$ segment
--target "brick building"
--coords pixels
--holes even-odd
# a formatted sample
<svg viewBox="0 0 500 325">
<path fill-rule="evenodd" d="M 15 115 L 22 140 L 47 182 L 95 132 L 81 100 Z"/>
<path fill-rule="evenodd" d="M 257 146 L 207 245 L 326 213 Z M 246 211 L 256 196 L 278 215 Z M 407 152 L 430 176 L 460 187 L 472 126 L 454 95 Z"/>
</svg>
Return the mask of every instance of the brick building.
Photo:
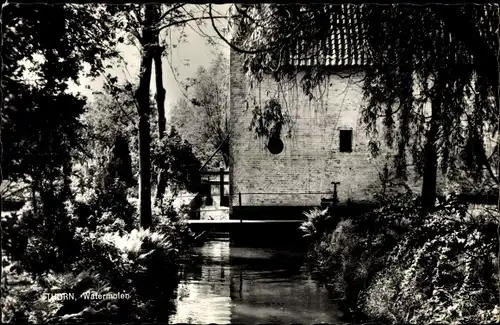
<svg viewBox="0 0 500 325">
<path fill-rule="evenodd" d="M 292 213 L 296 216 L 305 208 L 319 206 L 322 198 L 331 197 L 333 188 L 332 182 L 339 182 L 337 192 L 341 204 L 346 202 L 363 203 L 373 202 L 374 195 L 381 187 L 380 174 L 385 162 L 382 156 L 374 160 L 370 155 L 365 127 L 359 121 L 363 98 L 361 86 L 362 73 L 353 74 L 353 69 L 362 67 L 365 59 L 358 49 L 362 39 L 356 35 L 356 22 L 340 19 L 339 31 L 331 36 L 331 52 L 320 63 L 315 61 L 294 60 L 295 66 L 299 68 L 310 65 L 323 64 L 332 72 L 328 79 L 319 87 L 315 98 L 311 100 L 303 92 L 298 82 L 302 76 L 298 74 L 295 82 L 276 82 L 270 76 L 252 87 L 243 70 L 242 55 L 232 50 L 230 54 L 230 121 L 235 131 L 230 144 L 231 159 L 230 170 L 231 211 L 234 218 L 244 214 L 248 217 L 256 217 L 266 210 L 276 218 L 289 218 Z M 267 140 L 256 138 L 249 128 L 252 118 L 252 107 L 248 107 L 246 100 L 250 93 L 258 105 L 263 105 L 268 99 L 275 99 L 290 115 L 292 122 L 292 137 L 281 137 L 283 148 L 277 148 L 273 154 L 267 146 Z"/>
</svg>

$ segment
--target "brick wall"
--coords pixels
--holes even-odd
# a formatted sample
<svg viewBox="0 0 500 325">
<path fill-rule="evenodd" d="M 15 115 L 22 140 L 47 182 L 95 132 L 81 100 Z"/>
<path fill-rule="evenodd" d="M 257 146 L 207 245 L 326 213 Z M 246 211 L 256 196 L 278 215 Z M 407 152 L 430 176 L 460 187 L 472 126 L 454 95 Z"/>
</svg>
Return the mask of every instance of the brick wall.
<svg viewBox="0 0 500 325">
<path fill-rule="evenodd" d="M 354 201 L 371 201 L 375 193 L 380 187 L 379 175 L 384 163 L 382 157 L 375 159 L 371 158 L 368 151 L 368 140 L 364 126 L 359 124 L 360 108 L 363 103 L 361 85 L 361 75 L 345 78 L 346 72 L 343 77 L 331 75 L 329 79 L 316 93 L 317 99 L 310 100 L 303 93 L 300 85 L 293 83 L 278 83 L 269 79 L 252 86 L 242 72 L 241 56 L 231 50 L 230 59 L 230 120 L 235 130 L 230 147 L 232 159 L 231 168 L 231 193 L 233 207 L 239 205 L 239 192 L 242 206 L 318 206 L 322 197 L 328 197 L 328 194 L 302 194 L 310 192 L 332 192 L 332 181 L 339 181 L 338 195 L 341 202 L 350 199 Z M 256 139 L 249 128 L 252 117 L 252 99 L 247 105 L 246 101 L 249 89 L 253 99 L 258 105 L 262 105 L 267 99 L 276 98 L 284 109 L 288 110 L 293 122 L 292 127 L 292 136 L 288 138 L 282 136 L 284 150 L 275 156 L 266 149 L 266 139 Z M 352 153 L 339 153 L 339 133 L 340 129 L 353 129 Z M 413 184 L 417 191 L 419 184 Z M 300 80 L 300 74 L 296 77 Z"/>
</svg>

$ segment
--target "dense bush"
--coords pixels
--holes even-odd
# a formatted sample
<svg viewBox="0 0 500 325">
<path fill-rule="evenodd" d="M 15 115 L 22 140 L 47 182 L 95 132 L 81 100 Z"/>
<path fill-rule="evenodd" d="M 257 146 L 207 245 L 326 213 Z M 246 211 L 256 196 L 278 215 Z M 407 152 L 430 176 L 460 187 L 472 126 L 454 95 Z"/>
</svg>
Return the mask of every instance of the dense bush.
<svg viewBox="0 0 500 325">
<path fill-rule="evenodd" d="M 104 149 L 101 155 L 87 161 L 84 166 L 79 166 L 74 170 L 80 176 L 73 179 L 74 191 L 76 194 L 70 205 L 71 211 L 77 218 L 79 227 L 88 227 L 95 230 L 98 222 L 102 224 L 110 224 L 114 223 L 116 219 L 121 219 L 125 225 L 124 230 L 129 231 L 134 228 L 134 221 L 136 218 L 136 210 L 133 205 L 129 203 L 129 188 L 135 185 L 135 180 L 132 174 L 130 153 L 128 149 L 128 144 L 126 140 L 122 135 L 117 135 L 114 146 L 111 150 Z"/>
<path fill-rule="evenodd" d="M 2 213 L 1 223 L 2 243 L 2 250 L 3 254 L 10 257 L 15 260 L 19 260 L 25 252 L 30 232 L 30 227 L 33 227 L 32 223 L 28 226 L 25 224 L 33 219 L 33 215 L 26 213 L 22 209 L 15 213 Z"/>
<path fill-rule="evenodd" d="M 191 239 L 193 239 L 193 234 L 188 227 L 187 222 L 189 211 L 189 207 L 185 205 L 175 206 L 173 197 L 169 200 L 162 200 L 161 205 L 157 206 L 153 209 L 153 221 L 155 230 L 166 235 L 167 239 L 176 247 L 182 250 L 188 247 L 191 243 Z"/>
<path fill-rule="evenodd" d="M 155 230 L 129 230 L 132 225 L 110 211 L 97 210 L 98 194 L 89 190 L 84 195 L 71 200 L 45 198 L 45 202 L 53 202 L 50 207 L 42 205 L 36 214 L 30 202 L 20 211 L 2 217 L 2 247 L 10 265 L 4 281 L 2 276 L 2 306 L 3 320 L 7 322 L 27 322 L 108 321 L 121 323 L 135 321 L 167 321 L 174 307 L 171 302 L 176 284 L 177 272 L 176 259 L 191 236 L 185 222 L 183 209 L 173 207 L 170 201 L 154 210 Z M 82 297 L 83 292 L 108 293 L 128 293 L 132 299 L 108 299 L 90 300 Z M 42 294 L 52 292 L 74 293 L 77 299 L 64 301 L 47 301 Z M 28 282 L 22 287 L 13 286 L 6 281 L 22 275 Z M 134 210 L 133 200 L 129 200 L 123 193 L 128 205 Z"/>
<path fill-rule="evenodd" d="M 60 193 L 48 191 L 42 194 L 43 202 L 36 212 L 30 201 L 21 210 L 2 216 L 2 246 L 3 252 L 15 261 L 19 261 L 21 266 L 27 271 L 36 274 L 42 274 L 50 270 L 61 271 L 65 269 L 66 265 L 73 263 L 79 256 L 74 252 L 78 250 L 78 243 L 74 237 L 77 221 L 73 214 L 68 212 L 67 205 Z"/>
<path fill-rule="evenodd" d="M 8 255 L 2 254 L 1 297 L 2 319 L 2 323 L 11 322 L 15 322 L 23 318 L 25 314 L 21 302 L 28 302 L 27 296 L 28 298 L 34 290 L 38 290 L 33 285 L 33 277 L 26 272 L 21 270 L 18 262 L 12 262 Z"/>
<path fill-rule="evenodd" d="M 151 157 L 153 165 L 153 179 L 156 180 L 160 170 L 163 171 L 164 180 L 168 182 L 169 188 L 172 192 L 177 193 L 184 189 L 191 192 L 198 192 L 201 185 L 201 176 L 199 171 L 201 167 L 201 163 L 194 153 L 192 144 L 182 138 L 173 126 L 165 138 L 152 142 Z"/>
<path fill-rule="evenodd" d="M 319 240 L 313 240 L 309 256 L 316 261 L 321 272 L 327 279 L 328 284 L 335 295 L 346 307 L 350 308 L 356 304 L 360 291 L 367 285 L 370 278 L 386 264 L 387 252 L 391 250 L 409 227 L 411 215 L 409 211 L 414 210 L 416 205 L 415 199 L 409 192 L 393 200 L 392 205 L 387 205 L 368 213 L 355 217 L 339 215 L 334 210 L 308 213 L 309 217 L 317 215 L 313 220 L 309 220 L 302 225 L 302 229 L 308 233 L 314 233 Z M 328 218 L 327 213 L 333 214 Z"/>
<path fill-rule="evenodd" d="M 121 235 L 117 232 L 113 233 L 92 232 L 82 228 L 77 228 L 76 238 L 81 244 L 80 257 L 69 269 L 63 272 L 50 271 L 29 285 L 29 289 L 18 293 L 14 296 L 8 294 L 2 309 L 7 321 L 14 322 L 63 322 L 74 321 L 99 322 L 166 321 L 174 307 L 171 301 L 176 284 L 176 259 L 178 250 L 163 233 L 146 230 L 136 231 Z M 110 293 L 122 293 L 130 295 L 130 299 L 85 299 L 85 293 L 105 294 Z M 77 299 L 60 301 L 46 299 L 41 293 L 56 293 L 59 292 L 74 293 Z"/>
<path fill-rule="evenodd" d="M 324 231 L 320 240 L 316 240 L 311 251 L 329 287 L 343 302 L 342 306 L 356 314 L 367 316 L 373 320 L 392 322 L 477 322 L 498 321 L 498 276 L 498 236 L 496 231 L 498 224 L 498 211 L 492 212 L 483 206 L 473 214 L 468 206 L 453 198 L 442 202 L 432 214 L 421 216 L 419 212 L 419 202 L 408 193 L 378 209 L 357 218 L 341 218 L 333 230 Z"/>
<path fill-rule="evenodd" d="M 416 228 L 390 252 L 387 268 L 378 274 L 364 296 L 362 302 L 363 310 L 371 317 L 398 322 L 425 323 L 437 322 L 458 323 L 468 322 L 481 323 L 499 321 L 498 264 L 498 212 L 493 213 L 484 207 L 479 214 L 471 214 L 462 208 L 457 209 L 455 205 L 447 204 L 439 211 L 426 216 L 421 226 Z"/>
</svg>

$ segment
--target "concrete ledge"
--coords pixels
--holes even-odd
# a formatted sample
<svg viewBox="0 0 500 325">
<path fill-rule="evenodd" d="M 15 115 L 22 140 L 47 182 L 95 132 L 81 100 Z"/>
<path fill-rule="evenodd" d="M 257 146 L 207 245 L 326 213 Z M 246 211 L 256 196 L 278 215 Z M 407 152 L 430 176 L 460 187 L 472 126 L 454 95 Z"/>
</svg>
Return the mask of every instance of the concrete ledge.
<svg viewBox="0 0 500 325">
<path fill-rule="evenodd" d="M 298 220 L 305 220 L 303 213 L 315 207 L 313 206 L 233 206 L 232 211 L 230 215 L 230 220 Z"/>
<path fill-rule="evenodd" d="M 318 206 L 233 206 L 229 220 L 305 220 L 304 212 L 305 212 L 315 208 L 323 209 Z M 370 211 L 376 208 L 378 204 L 371 202 L 353 202 L 349 203 L 341 203 L 334 209 L 334 213 L 345 216 L 357 216 Z"/>
<path fill-rule="evenodd" d="M 242 220 L 232 219 L 230 220 L 187 220 L 188 225 L 189 224 L 231 224 L 252 223 L 265 223 L 263 224 L 270 223 L 301 223 L 305 221 L 306 220 Z"/>
</svg>

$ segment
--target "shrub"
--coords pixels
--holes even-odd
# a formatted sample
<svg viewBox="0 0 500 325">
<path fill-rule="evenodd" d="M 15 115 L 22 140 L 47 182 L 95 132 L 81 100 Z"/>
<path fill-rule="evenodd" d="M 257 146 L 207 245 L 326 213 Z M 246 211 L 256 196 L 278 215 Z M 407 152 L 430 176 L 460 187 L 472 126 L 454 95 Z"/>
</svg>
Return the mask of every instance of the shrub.
<svg viewBox="0 0 500 325">
<path fill-rule="evenodd" d="M 19 323 L 28 321 L 26 317 L 26 304 L 23 302 L 29 302 L 28 297 L 33 297 L 32 293 L 39 288 L 32 286 L 33 280 L 31 276 L 25 272 L 22 272 L 18 262 L 13 262 L 9 257 L 2 253 L 2 266 L 1 289 L 1 293 L 2 323 L 10 322 Z"/>
<path fill-rule="evenodd" d="M 11 214 L 9 218 L 2 218 L 2 240 L 5 251 L 14 261 L 18 261 L 26 271 L 41 275 L 51 269 L 61 271 L 69 264 L 73 263 L 77 257 L 74 252 L 78 250 L 78 244 L 74 239 L 74 233 L 77 221 L 68 212 L 64 202 L 61 198 L 48 192 L 44 194 L 44 199 L 40 211 L 35 213 L 30 201 L 19 211 Z"/>
<path fill-rule="evenodd" d="M 162 204 L 160 206 L 156 206 L 153 211 L 153 223 L 155 226 L 155 230 L 166 235 L 169 241 L 176 247 L 182 250 L 184 248 L 190 245 L 193 235 L 188 226 L 186 221 L 189 219 L 188 215 L 189 207 L 186 205 L 177 206 L 174 204 L 175 196 L 168 199 L 167 201 L 164 197 Z"/>
<path fill-rule="evenodd" d="M 326 227 L 326 221 L 331 217 L 329 213 L 328 209 L 321 210 L 318 208 L 313 208 L 313 209 L 304 213 L 304 216 L 308 219 L 303 222 L 299 228 L 303 232 L 303 236 L 310 239 L 312 241 L 319 239 L 323 233 Z"/>
<path fill-rule="evenodd" d="M 201 163 L 194 153 L 192 145 L 181 137 L 173 126 L 169 132 L 163 139 L 152 142 L 151 153 L 151 158 L 154 167 L 153 172 L 153 179 L 157 179 L 158 173 L 162 170 L 164 179 L 167 180 L 168 185 L 173 192 L 178 192 L 184 189 L 193 192 L 198 192 L 201 184 L 201 176 L 199 171 L 201 167 Z"/>
<path fill-rule="evenodd" d="M 358 300 L 358 296 L 367 285 L 375 272 L 382 268 L 385 261 L 385 257 L 380 247 L 384 245 L 379 241 L 371 241 L 366 235 L 362 233 L 358 225 L 352 219 L 347 219 L 339 222 L 333 232 L 325 234 L 322 239 L 315 246 L 313 255 L 318 262 L 318 266 L 329 287 L 332 292 L 340 301 L 340 306 L 347 312 L 354 309 Z M 352 312 L 349 316 L 356 316 Z"/>
<path fill-rule="evenodd" d="M 116 137 L 115 144 L 112 151 L 108 150 L 103 151 L 102 156 L 91 159 L 86 163 L 90 166 L 78 166 L 77 170 L 81 176 L 73 180 L 74 191 L 79 193 L 75 194 L 75 199 L 71 201 L 72 208 L 72 212 L 77 219 L 79 227 L 88 227 L 94 231 L 98 223 L 110 225 L 114 223 L 116 219 L 121 219 L 125 224 L 124 230 L 131 231 L 134 227 L 134 222 L 136 215 L 136 210 L 129 200 L 130 187 L 134 185 L 135 181 L 132 176 L 130 156 L 126 139 L 119 135 Z"/>
<path fill-rule="evenodd" d="M 167 321 L 174 307 L 171 302 L 176 285 L 177 273 L 176 258 L 190 236 L 189 230 L 184 220 L 185 212 L 167 202 L 155 212 L 156 230 L 131 230 L 134 218 L 127 213 L 134 210 L 133 201 L 128 198 L 125 190 L 112 197 L 100 191 L 98 186 L 96 191 L 88 190 L 74 200 L 65 198 L 56 190 L 44 194 L 42 203 L 36 214 L 29 202 L 21 211 L 8 216 L 2 216 L 2 239 L 3 249 L 18 268 L 28 272 L 31 282 L 22 288 L 14 288 L 2 279 L 2 294 L 6 293 L 2 302 L 3 320 L 10 322 L 67 322 L 72 321 L 99 322 Z M 81 294 L 88 291 L 99 293 L 128 293 L 132 299 L 115 301 L 82 299 Z M 73 292 L 78 299 L 63 301 L 47 301 L 42 294 L 52 292 Z M 110 199 L 105 206 L 102 202 L 106 198 Z M 15 277 L 14 272 L 9 272 L 8 277 Z"/>
<path fill-rule="evenodd" d="M 3 214 L 1 221 L 2 245 L 2 250 L 4 254 L 17 261 L 21 258 L 24 253 L 26 249 L 28 236 L 26 227 L 23 227 L 22 222 L 23 222 L 22 217 L 23 217 L 22 213 L 11 212 L 13 213 Z"/>
<path fill-rule="evenodd" d="M 64 272 L 48 272 L 31 286 L 33 290 L 16 296 L 16 300 L 3 308 L 4 313 L 10 314 L 9 321 L 52 322 L 71 322 L 75 321 L 96 322 L 103 322 L 162 321 L 166 321 L 175 307 L 170 303 L 176 284 L 176 274 L 177 270 L 175 262 L 178 251 L 169 241 L 165 234 L 143 230 L 123 234 L 115 233 L 99 233 L 80 228 L 77 231 L 77 237 L 82 243 L 82 252 L 80 260 L 73 264 L 71 270 Z M 90 300 L 84 298 L 84 293 L 125 293 L 130 295 L 130 299 L 118 299 Z M 41 293 L 56 293 L 59 292 L 75 293 L 76 300 L 47 301 Z"/>
<path fill-rule="evenodd" d="M 339 216 L 327 218 L 323 216 L 317 219 L 324 220 L 333 220 L 330 225 L 334 226 L 333 230 L 325 232 L 320 240 L 316 241 L 310 255 L 319 262 L 319 267 L 327 278 L 332 289 L 338 297 L 343 300 L 346 306 L 353 307 L 356 303 L 359 291 L 367 285 L 373 275 L 385 265 L 389 252 L 404 235 L 409 228 L 416 222 L 418 203 L 409 192 L 393 199 L 392 203 L 355 218 Z M 318 225 L 313 228 L 318 229 L 320 222 L 309 222 Z"/>
<path fill-rule="evenodd" d="M 498 252 L 498 239 L 496 231 L 498 224 L 498 211 L 495 217 L 483 210 L 482 214 L 472 216 L 454 203 L 447 203 L 438 211 L 425 217 L 421 227 L 415 227 L 412 232 L 393 249 L 389 256 L 390 266 L 378 275 L 362 299 L 362 307 L 366 314 L 374 318 L 399 322 L 438 322 L 455 323 L 472 322 L 476 323 L 498 322 L 498 267 L 496 252 Z"/>
<path fill-rule="evenodd" d="M 333 231 L 326 232 L 314 245 L 311 254 L 317 261 L 322 274 L 333 292 L 342 300 L 344 309 L 359 312 L 375 320 L 387 322 L 424 322 L 481 322 L 498 321 L 498 270 L 497 254 L 499 247 L 497 230 L 499 217 L 498 211 L 490 212 L 484 207 L 473 210 L 456 198 L 450 197 L 439 204 L 434 213 L 423 216 L 419 213 L 419 201 L 407 193 L 384 206 L 358 218 L 345 218 L 340 220 Z"/>
</svg>

